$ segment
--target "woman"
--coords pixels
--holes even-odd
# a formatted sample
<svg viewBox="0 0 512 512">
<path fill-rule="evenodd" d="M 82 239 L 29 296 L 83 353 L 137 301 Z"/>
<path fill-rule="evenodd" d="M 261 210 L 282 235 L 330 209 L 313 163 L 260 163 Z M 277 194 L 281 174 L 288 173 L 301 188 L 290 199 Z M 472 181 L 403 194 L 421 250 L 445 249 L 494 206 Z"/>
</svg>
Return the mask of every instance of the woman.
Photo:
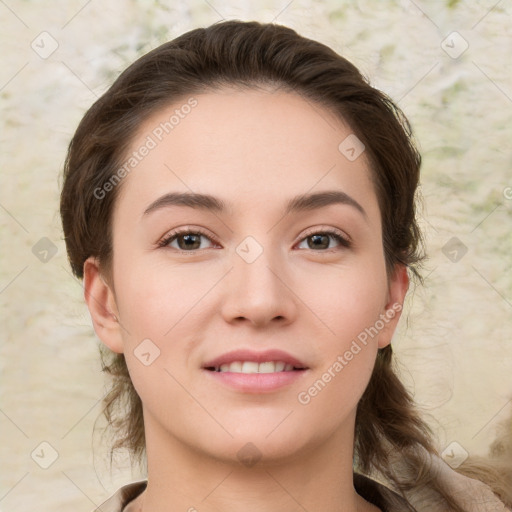
<svg viewBox="0 0 512 512">
<path fill-rule="evenodd" d="M 384 94 L 368 85 L 354 66 L 327 47 L 280 25 L 230 21 L 189 32 L 137 59 L 87 112 L 69 145 L 60 210 L 73 273 L 84 279 L 85 298 L 98 336 L 107 349 L 105 368 L 115 378 L 104 411 L 120 438 L 113 448 L 127 447 L 140 460 L 147 456 L 148 479 L 122 487 L 100 510 L 104 511 L 237 510 L 253 511 L 296 510 L 316 511 L 503 510 L 512 499 L 505 478 L 495 473 L 489 485 L 451 470 L 437 455 L 429 431 L 414 408 L 411 398 L 392 370 L 391 338 L 399 320 L 410 277 L 420 259 L 420 234 L 415 218 L 414 198 L 421 163 L 404 115 Z M 480 466 L 473 475 L 485 475 Z"/>
</svg>

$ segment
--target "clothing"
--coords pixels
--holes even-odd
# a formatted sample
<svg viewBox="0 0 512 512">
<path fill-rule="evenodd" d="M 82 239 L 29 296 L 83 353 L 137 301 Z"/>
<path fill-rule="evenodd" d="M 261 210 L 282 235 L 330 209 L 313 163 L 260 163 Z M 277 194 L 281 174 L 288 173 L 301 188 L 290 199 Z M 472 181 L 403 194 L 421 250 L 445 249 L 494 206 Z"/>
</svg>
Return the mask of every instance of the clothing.
<svg viewBox="0 0 512 512">
<path fill-rule="evenodd" d="M 384 512 L 411 512 L 411 508 L 403 498 L 383 485 L 365 476 L 355 473 L 354 476 L 354 487 L 357 493 L 369 502 L 380 508 Z M 128 505 L 147 488 L 147 480 L 141 480 L 123 486 L 112 496 L 93 512 L 132 512 Z"/>
<path fill-rule="evenodd" d="M 417 490 L 412 490 L 406 493 L 406 499 L 378 482 L 360 474 L 354 472 L 354 487 L 357 493 L 369 502 L 381 509 L 382 512 L 451 512 L 447 505 L 440 503 L 438 495 L 429 489 Z M 464 476 L 453 470 L 439 457 L 432 457 L 433 466 L 437 468 L 443 481 L 450 489 L 450 494 L 462 509 L 468 512 L 512 512 L 494 494 L 488 486 L 479 481 Z M 138 512 L 134 506 L 130 507 L 130 503 L 146 489 L 147 480 L 141 480 L 123 486 L 98 508 L 93 512 Z M 397 458 L 395 466 L 402 475 L 411 481 L 412 477 Z"/>
</svg>

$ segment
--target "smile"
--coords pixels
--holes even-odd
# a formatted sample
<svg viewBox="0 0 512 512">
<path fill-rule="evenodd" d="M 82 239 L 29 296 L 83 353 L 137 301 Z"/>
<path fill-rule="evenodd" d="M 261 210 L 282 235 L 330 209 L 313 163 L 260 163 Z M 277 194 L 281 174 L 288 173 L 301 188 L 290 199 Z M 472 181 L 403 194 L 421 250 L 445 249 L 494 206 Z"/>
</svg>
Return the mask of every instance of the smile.
<svg viewBox="0 0 512 512">
<path fill-rule="evenodd" d="M 301 367 L 295 367 L 291 364 L 280 361 L 267 361 L 263 362 L 247 361 L 234 361 L 232 362 L 206 368 L 208 370 L 216 372 L 227 372 L 247 374 L 264 373 L 289 372 L 294 371 L 305 370 Z"/>
</svg>

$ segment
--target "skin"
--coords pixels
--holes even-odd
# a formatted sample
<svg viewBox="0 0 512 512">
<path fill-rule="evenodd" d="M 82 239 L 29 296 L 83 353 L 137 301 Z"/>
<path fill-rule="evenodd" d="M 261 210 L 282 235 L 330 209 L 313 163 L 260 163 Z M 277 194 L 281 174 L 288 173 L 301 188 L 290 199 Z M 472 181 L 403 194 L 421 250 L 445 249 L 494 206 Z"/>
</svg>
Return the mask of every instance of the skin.
<svg viewBox="0 0 512 512">
<path fill-rule="evenodd" d="M 399 311 L 306 406 L 298 402 L 297 394 L 308 389 L 351 345 L 358 335 L 396 305 L 403 303 L 408 284 L 406 269 L 400 265 L 390 277 L 386 273 L 381 233 L 381 217 L 365 154 L 350 162 L 337 148 L 352 130 L 326 109 L 285 91 L 224 89 L 195 96 L 199 104 L 124 178 L 113 216 L 113 275 L 102 277 L 97 259 L 89 258 L 85 264 L 85 296 L 97 335 L 113 352 L 124 353 L 133 383 L 143 403 L 148 463 L 148 488 L 133 504 L 135 510 L 158 512 L 178 510 L 272 512 L 314 510 L 351 512 L 378 509 L 354 492 L 352 461 L 356 406 L 370 378 L 378 348 L 388 346 L 400 316 Z M 267 394 L 246 393 L 221 386 L 201 369 L 207 360 L 237 348 L 277 348 L 291 353 L 310 367 L 293 384 Z M 190 191 L 213 195 L 231 204 L 223 214 L 180 206 L 165 207 L 143 214 L 150 204 L 166 193 Z M 283 216 L 285 202 L 293 196 L 328 190 L 341 190 L 363 206 L 366 216 L 349 204 L 336 204 Z M 214 238 L 201 237 L 195 252 L 183 250 L 176 239 L 164 248 L 156 244 L 174 228 L 201 228 Z M 141 128 L 130 149 L 135 150 L 183 101 L 153 115 Z M 328 228 L 340 230 L 353 241 L 349 249 L 330 237 L 320 249 L 308 244 L 308 236 Z M 235 250 L 248 235 L 254 238 L 264 251 L 253 263 L 247 263 Z M 133 352 L 143 339 L 150 339 L 161 353 L 150 365 L 143 365 Z M 262 458 L 252 467 L 242 464 L 236 453 L 250 441 Z"/>
</svg>

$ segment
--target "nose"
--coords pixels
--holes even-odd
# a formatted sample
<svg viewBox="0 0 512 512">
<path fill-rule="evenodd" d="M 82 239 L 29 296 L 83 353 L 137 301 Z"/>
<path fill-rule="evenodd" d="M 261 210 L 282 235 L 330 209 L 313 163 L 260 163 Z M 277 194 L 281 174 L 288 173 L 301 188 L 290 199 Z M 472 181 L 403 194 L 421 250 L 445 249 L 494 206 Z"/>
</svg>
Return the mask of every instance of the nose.
<svg viewBox="0 0 512 512">
<path fill-rule="evenodd" d="M 233 268 L 226 278 L 226 286 L 221 308 L 223 318 L 229 323 L 236 323 L 247 322 L 256 327 L 261 327 L 275 322 L 283 326 L 294 321 L 297 315 L 299 300 L 293 291 L 292 279 L 283 260 L 278 260 L 277 255 L 253 242 L 247 245 L 241 244 L 233 254 Z M 254 251 L 261 252 L 254 260 Z"/>
</svg>

